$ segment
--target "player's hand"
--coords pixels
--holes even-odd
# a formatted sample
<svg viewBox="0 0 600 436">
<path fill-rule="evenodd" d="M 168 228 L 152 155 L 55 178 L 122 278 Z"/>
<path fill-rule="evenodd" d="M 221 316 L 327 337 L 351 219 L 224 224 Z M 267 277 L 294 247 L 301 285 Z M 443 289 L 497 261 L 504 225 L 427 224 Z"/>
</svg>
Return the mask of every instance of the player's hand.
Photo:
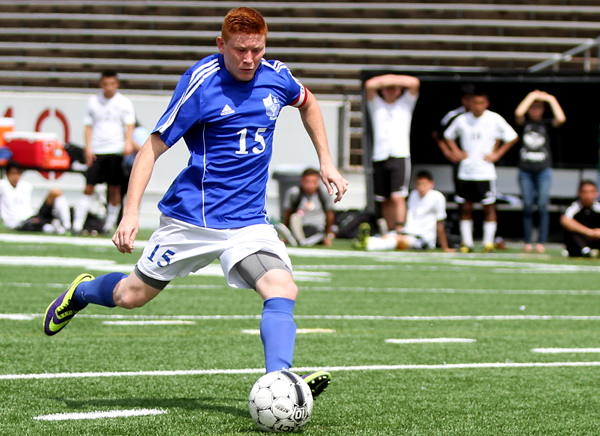
<svg viewBox="0 0 600 436">
<path fill-rule="evenodd" d="M 139 229 L 139 221 L 137 215 L 133 216 L 125 214 L 124 215 L 112 239 L 113 242 L 117 249 L 122 253 L 127 253 L 131 254 L 133 252 L 135 239 Z"/>
<path fill-rule="evenodd" d="M 600 239 L 600 228 L 594 228 L 593 230 L 592 228 L 591 234 L 589 236 L 594 239 Z"/>
<path fill-rule="evenodd" d="M 128 144 L 126 143 L 123 150 L 123 155 L 126 156 L 130 155 L 130 154 L 134 153 L 134 148 L 132 144 L 130 143 Z"/>
<path fill-rule="evenodd" d="M 320 176 L 326 187 L 330 196 L 335 194 L 336 196 L 333 202 L 339 202 L 348 188 L 348 181 L 342 177 L 335 167 L 331 164 L 332 165 L 322 165 L 320 169 Z M 338 190 L 335 193 L 333 186 Z"/>
<path fill-rule="evenodd" d="M 453 248 L 447 247 L 442 249 L 444 253 L 445 252 L 456 252 L 457 250 Z"/>
<path fill-rule="evenodd" d="M 86 164 L 88 167 L 91 167 L 93 163 L 96 158 L 96 156 L 91 150 L 86 148 L 84 152 L 85 156 Z"/>
<path fill-rule="evenodd" d="M 459 151 L 454 151 L 452 154 L 454 160 L 452 161 L 456 163 L 457 163 L 468 158 L 468 154 L 462 150 L 457 150 Z"/>
<path fill-rule="evenodd" d="M 328 247 L 331 247 L 332 245 L 332 241 L 329 237 L 325 237 L 323 240 L 323 244 Z"/>
<path fill-rule="evenodd" d="M 494 163 L 499 160 L 500 156 L 498 156 L 498 154 L 494 152 L 484 156 L 484 160 L 487 162 Z"/>
</svg>

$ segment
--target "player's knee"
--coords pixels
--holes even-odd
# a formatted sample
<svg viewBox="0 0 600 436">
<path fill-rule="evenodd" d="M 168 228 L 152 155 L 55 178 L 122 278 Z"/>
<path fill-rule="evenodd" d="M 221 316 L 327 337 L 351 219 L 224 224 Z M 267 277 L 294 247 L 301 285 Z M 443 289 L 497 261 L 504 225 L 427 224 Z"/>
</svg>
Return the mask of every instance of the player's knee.
<svg viewBox="0 0 600 436">
<path fill-rule="evenodd" d="M 132 309 L 144 306 L 149 300 L 144 291 L 143 286 L 128 284 L 123 281 L 113 294 L 114 301 L 117 306 L 127 309 Z"/>
</svg>

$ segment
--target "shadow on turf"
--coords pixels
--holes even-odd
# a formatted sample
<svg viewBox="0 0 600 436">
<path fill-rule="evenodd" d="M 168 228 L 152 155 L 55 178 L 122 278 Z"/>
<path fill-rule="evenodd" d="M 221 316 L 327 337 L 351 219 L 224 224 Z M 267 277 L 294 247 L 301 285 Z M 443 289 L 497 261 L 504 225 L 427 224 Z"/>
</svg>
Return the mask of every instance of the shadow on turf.
<svg viewBox="0 0 600 436">
<path fill-rule="evenodd" d="M 65 403 L 69 408 L 77 409 L 93 407 L 110 408 L 178 408 L 188 410 L 205 410 L 223 413 L 227 413 L 236 417 L 249 417 L 249 413 L 246 405 L 247 400 L 238 398 L 218 398 L 219 401 L 235 402 L 244 404 L 244 407 L 237 407 L 215 404 L 216 400 L 214 397 L 202 397 L 198 398 L 146 398 L 124 399 L 101 399 L 82 401 L 73 400 L 62 398 L 55 398 L 53 399 Z"/>
</svg>

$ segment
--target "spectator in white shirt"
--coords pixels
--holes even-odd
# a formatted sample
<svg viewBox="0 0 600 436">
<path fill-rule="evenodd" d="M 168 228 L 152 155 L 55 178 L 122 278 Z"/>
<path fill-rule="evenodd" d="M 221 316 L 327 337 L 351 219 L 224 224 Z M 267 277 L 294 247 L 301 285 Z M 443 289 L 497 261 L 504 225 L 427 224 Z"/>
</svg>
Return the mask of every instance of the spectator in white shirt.
<svg viewBox="0 0 600 436">
<path fill-rule="evenodd" d="M 368 251 L 376 251 L 381 250 L 386 251 L 410 249 L 422 250 L 436 248 L 436 239 L 444 252 L 451 252 L 456 250 L 449 248 L 445 231 L 444 222 L 446 218 L 446 203 L 444 195 L 440 192 L 434 189 L 434 183 L 432 175 L 426 171 L 419 171 L 415 177 L 415 189 L 409 195 L 407 204 L 408 210 L 406 224 L 401 234 L 388 234 L 381 237 L 370 237 L 370 226 L 367 222 L 360 225 L 357 248 L 362 248 Z"/>
<path fill-rule="evenodd" d="M 406 201 L 411 173 L 410 146 L 410 131 L 413 112 L 419 95 L 420 83 L 419 78 L 403 75 L 388 74 L 368 79 L 365 83 L 366 98 L 373 129 L 373 173 L 375 201 L 382 204 L 382 214 L 388 229 L 400 232 L 404 228 L 406 217 Z"/>
<path fill-rule="evenodd" d="M 457 116 L 444 133 L 447 144 L 460 162 L 456 190 L 455 201 L 462 205 L 460 228 L 462 243 L 461 252 L 472 252 L 474 247 L 473 236 L 473 222 L 472 218 L 473 204 L 479 201 L 483 206 L 484 213 L 483 236 L 484 253 L 494 251 L 494 242 L 497 225 L 497 219 L 495 207 L 496 196 L 495 187 L 496 173 L 494 163 L 500 159 L 518 140 L 518 135 L 510 125 L 498 114 L 488 110 L 489 100 L 488 95 L 480 91 L 476 91 L 471 102 L 471 111 Z M 460 138 L 460 149 L 455 141 Z"/>
<path fill-rule="evenodd" d="M 107 183 L 107 215 L 103 233 L 111 234 L 115 229 L 121 205 L 121 188 L 124 178 L 122 167 L 123 155 L 129 155 L 134 152 L 132 141 L 135 119 L 134 107 L 130 99 L 118 92 L 119 84 L 116 71 L 112 70 L 103 71 L 100 82 L 100 86 L 103 92 L 90 98 L 84 120 L 85 128 L 85 150 L 86 162 L 89 168 L 86 173 L 86 186 L 83 194 L 75 209 L 73 224 L 73 233 L 78 234 L 82 231 L 92 200 L 96 184 Z"/>
</svg>

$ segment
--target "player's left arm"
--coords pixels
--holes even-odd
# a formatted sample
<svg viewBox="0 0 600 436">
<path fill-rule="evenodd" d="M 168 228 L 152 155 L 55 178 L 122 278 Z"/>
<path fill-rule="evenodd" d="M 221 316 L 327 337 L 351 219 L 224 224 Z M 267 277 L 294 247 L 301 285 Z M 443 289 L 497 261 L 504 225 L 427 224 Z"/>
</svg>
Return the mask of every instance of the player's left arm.
<svg viewBox="0 0 600 436">
<path fill-rule="evenodd" d="M 313 94 L 306 88 L 307 97 L 306 103 L 299 108 L 300 114 L 305 128 L 310 137 L 318 156 L 320 164 L 320 176 L 327 189 L 330 196 L 336 194 L 334 201 L 339 202 L 347 190 L 348 185 L 348 181 L 343 178 L 334 165 L 331 157 L 328 145 L 323 116 L 317 101 Z M 335 192 L 333 186 L 335 186 L 337 192 Z"/>
<path fill-rule="evenodd" d="M 503 143 L 500 147 L 498 147 L 491 153 L 483 157 L 485 160 L 492 163 L 496 162 L 518 142 L 519 138 L 517 137 L 512 140 L 508 142 Z"/>
<path fill-rule="evenodd" d="M 126 126 L 125 139 L 125 144 L 123 152 L 124 155 L 129 155 L 133 153 L 134 152 L 133 139 L 133 133 L 135 126 L 134 124 L 129 124 Z"/>
<path fill-rule="evenodd" d="M 446 233 L 445 231 L 444 220 L 441 220 L 437 221 L 437 234 L 440 245 L 440 246 L 444 252 L 452 252 L 457 251 L 454 249 L 449 247 L 448 245 Z"/>
</svg>

